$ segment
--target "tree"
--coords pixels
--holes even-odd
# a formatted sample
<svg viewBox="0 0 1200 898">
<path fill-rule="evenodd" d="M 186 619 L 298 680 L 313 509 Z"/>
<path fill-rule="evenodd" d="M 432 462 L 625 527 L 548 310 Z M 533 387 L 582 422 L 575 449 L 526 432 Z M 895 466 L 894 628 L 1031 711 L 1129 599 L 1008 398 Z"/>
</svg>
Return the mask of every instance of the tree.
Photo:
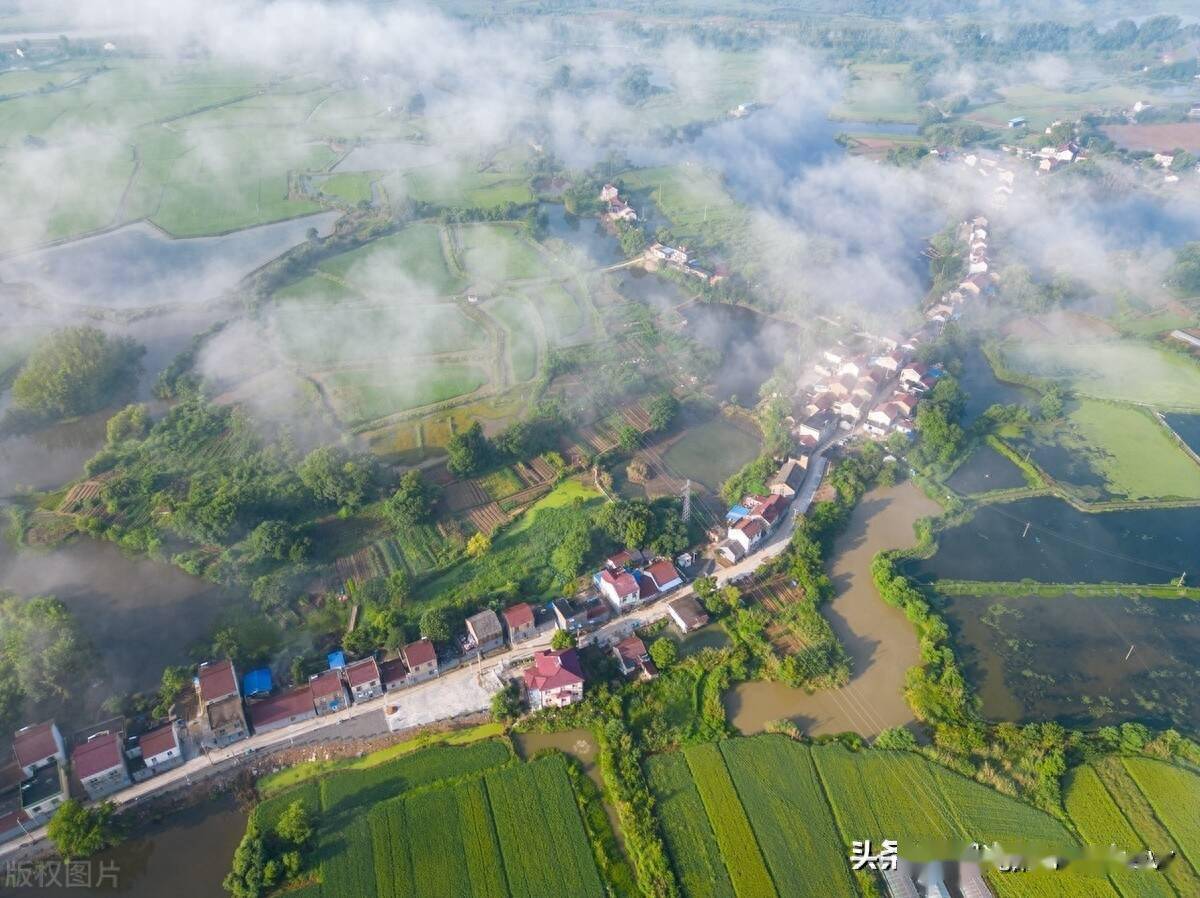
<svg viewBox="0 0 1200 898">
<path fill-rule="evenodd" d="M 388 575 L 386 583 L 389 601 L 396 606 L 402 606 L 411 596 L 411 576 L 406 568 L 397 568 Z"/>
<path fill-rule="evenodd" d="M 510 721 L 519 716 L 521 711 L 521 703 L 520 688 L 516 681 L 510 681 L 500 690 L 492 696 L 490 708 L 493 718 L 498 721 Z"/>
<path fill-rule="evenodd" d="M 1200 241 L 1184 245 L 1177 250 L 1175 261 L 1168 274 L 1167 283 L 1182 294 L 1188 296 L 1200 294 Z"/>
<path fill-rule="evenodd" d="M 491 445 L 483 433 L 481 424 L 476 420 L 466 430 L 451 437 L 446 447 L 448 456 L 447 466 L 450 472 L 458 476 L 467 476 L 475 473 L 485 467 L 490 456 Z"/>
<path fill-rule="evenodd" d="M 13 383 L 11 393 L 14 408 L 42 417 L 55 418 L 83 414 L 98 410 L 111 402 L 115 394 L 131 390 L 135 385 L 145 349 L 129 338 L 110 338 L 96 328 L 81 326 L 56 331 L 39 343 L 23 366 Z"/>
<path fill-rule="evenodd" d="M 81 681 L 92 656 L 92 649 L 70 610 L 57 598 L 46 596 L 23 601 L 14 595 L 0 601 L 0 668 L 7 667 L 15 672 L 21 692 L 34 702 L 66 700 Z"/>
<path fill-rule="evenodd" d="M 76 799 L 67 799 L 57 809 L 48 826 L 48 835 L 60 855 L 67 859 L 81 859 L 89 857 L 120 840 L 121 832 L 115 817 L 115 806 L 109 801 L 90 808 L 85 807 Z"/>
<path fill-rule="evenodd" d="M 571 580 L 578 575 L 591 549 L 592 541 L 590 527 L 585 519 L 573 519 L 569 524 L 551 553 L 550 564 L 563 580 Z"/>
<path fill-rule="evenodd" d="M 419 627 L 422 636 L 436 642 L 444 643 L 449 641 L 451 636 L 449 621 L 445 610 L 440 608 L 430 608 L 423 613 L 420 619 Z"/>
<path fill-rule="evenodd" d="M 425 481 L 418 470 L 411 470 L 401 477 L 397 490 L 385 503 L 384 510 L 393 526 L 398 529 L 415 526 L 427 522 L 431 514 L 435 497 L 435 489 Z"/>
<path fill-rule="evenodd" d="M 877 736 L 873 744 L 875 748 L 879 749 L 916 751 L 918 747 L 916 739 L 912 732 L 906 727 L 899 726 L 885 729 Z"/>
<path fill-rule="evenodd" d="M 637 429 L 631 426 L 627 425 L 620 429 L 618 439 L 621 448 L 628 452 L 636 451 L 640 447 L 641 436 Z"/>
<path fill-rule="evenodd" d="M 284 521 L 271 520 L 262 522 L 247 536 L 246 545 L 250 561 L 269 560 L 279 561 L 290 560 L 298 562 L 307 556 L 310 545 L 307 539 L 297 539 L 292 527 Z"/>
<path fill-rule="evenodd" d="M 491 538 L 485 533 L 481 532 L 477 532 L 468 539 L 466 546 L 466 552 L 469 557 L 474 558 L 479 558 L 486 554 L 491 549 Z"/>
<path fill-rule="evenodd" d="M 264 842 L 252 817 L 246 831 L 235 852 L 231 870 L 222 882 L 223 888 L 235 898 L 260 898 L 265 889 L 265 876 L 266 854 Z"/>
<path fill-rule="evenodd" d="M 1063 413 L 1065 405 L 1063 392 L 1059 387 L 1051 385 L 1043 394 L 1039 402 L 1039 409 L 1042 419 L 1050 421 L 1058 419 Z"/>
<path fill-rule="evenodd" d="M 627 467 L 626 471 L 628 480 L 633 483 L 643 483 L 650 477 L 650 470 L 646 462 L 640 459 L 634 459 Z"/>
<path fill-rule="evenodd" d="M 661 636 L 653 641 L 649 648 L 649 654 L 656 666 L 661 670 L 665 670 L 671 667 L 676 661 L 678 657 L 678 646 L 670 637 Z"/>
<path fill-rule="evenodd" d="M 669 393 L 663 393 L 648 402 L 646 407 L 652 429 L 657 432 L 666 431 L 672 425 L 680 410 L 679 402 Z"/>
<path fill-rule="evenodd" d="M 168 716 L 171 707 L 178 696 L 191 682 L 191 676 L 188 668 L 181 666 L 167 666 L 163 672 L 158 693 L 158 702 L 152 712 L 155 717 L 160 718 Z"/>
<path fill-rule="evenodd" d="M 564 629 L 556 629 L 551 638 L 551 648 L 557 651 L 576 647 L 576 637 Z"/>
<path fill-rule="evenodd" d="M 150 419 L 146 406 L 142 404 L 129 404 L 107 420 L 106 427 L 106 436 L 108 445 L 112 446 L 127 440 L 134 439 L 139 440 L 145 438 L 150 428 Z"/>
<path fill-rule="evenodd" d="M 318 500 L 328 501 L 345 508 L 355 508 L 363 502 L 374 475 L 374 463 L 367 455 L 352 456 L 339 447 L 325 446 L 314 450 L 307 455 L 299 467 L 298 474 L 302 482 Z"/>
<path fill-rule="evenodd" d="M 289 805 L 280 816 L 275 828 L 276 833 L 280 839 L 297 847 L 302 847 L 308 844 L 313 834 L 313 827 L 307 811 L 302 800 L 296 800 Z"/>
</svg>

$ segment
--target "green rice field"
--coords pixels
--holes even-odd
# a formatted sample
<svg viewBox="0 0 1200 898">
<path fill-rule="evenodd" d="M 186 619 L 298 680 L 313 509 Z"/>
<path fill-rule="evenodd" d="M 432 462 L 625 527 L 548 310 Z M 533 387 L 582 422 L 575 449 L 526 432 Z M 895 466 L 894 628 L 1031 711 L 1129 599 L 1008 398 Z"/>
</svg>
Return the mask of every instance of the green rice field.
<svg viewBox="0 0 1200 898">
<path fill-rule="evenodd" d="M 670 446 L 663 459 L 678 476 L 692 478 L 715 492 L 727 478 L 757 456 L 760 450 L 760 441 L 722 416 L 716 415 L 707 421 L 692 428 Z"/>
<path fill-rule="evenodd" d="M 288 357 L 304 366 L 317 369 L 332 365 L 373 360 L 389 360 L 399 367 L 414 357 L 484 349 L 487 345 L 486 333 L 454 303 L 426 304 L 409 304 L 399 301 L 385 305 L 347 307 L 339 310 L 337 330 L 333 332 L 321 327 L 321 314 L 286 306 L 274 312 L 271 319 L 279 344 Z"/>
<path fill-rule="evenodd" d="M 409 365 L 396 368 L 386 367 L 334 371 L 321 375 L 331 402 L 339 416 L 350 425 L 358 425 L 407 410 L 437 403 L 468 394 L 482 387 L 488 380 L 487 374 L 478 366 L 465 364 L 443 364 L 434 366 L 416 367 Z"/>
<path fill-rule="evenodd" d="M 393 296 L 399 288 L 439 296 L 447 296 L 460 293 L 464 286 L 461 279 L 449 270 L 442 248 L 440 226 L 430 223 L 414 223 L 397 234 L 381 238 L 356 249 L 321 263 L 320 270 L 370 296 Z M 404 277 L 412 281 L 411 285 L 405 282 Z"/>
</svg>

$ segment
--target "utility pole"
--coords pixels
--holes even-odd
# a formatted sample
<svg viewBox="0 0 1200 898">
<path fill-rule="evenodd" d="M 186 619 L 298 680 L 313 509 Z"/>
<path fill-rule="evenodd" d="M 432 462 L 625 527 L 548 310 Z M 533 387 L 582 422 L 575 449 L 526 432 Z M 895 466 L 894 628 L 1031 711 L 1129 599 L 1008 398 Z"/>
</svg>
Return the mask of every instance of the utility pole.
<svg viewBox="0 0 1200 898">
<path fill-rule="evenodd" d="M 1128 661 L 1134 649 L 1134 645 L 1132 643 L 1126 655 L 1124 661 Z"/>
<path fill-rule="evenodd" d="M 683 496 L 683 508 L 682 517 L 685 524 L 690 521 L 691 507 L 691 484 L 690 478 L 685 481 Z"/>
<path fill-rule="evenodd" d="M 1182 588 L 1185 580 L 1186 572 L 1182 572 L 1176 586 Z"/>
</svg>

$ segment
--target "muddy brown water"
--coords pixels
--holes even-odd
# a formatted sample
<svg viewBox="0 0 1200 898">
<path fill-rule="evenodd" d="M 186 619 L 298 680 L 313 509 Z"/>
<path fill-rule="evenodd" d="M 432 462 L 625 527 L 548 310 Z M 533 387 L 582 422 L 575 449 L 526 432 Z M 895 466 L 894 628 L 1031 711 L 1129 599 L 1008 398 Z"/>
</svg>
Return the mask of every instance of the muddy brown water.
<svg viewBox="0 0 1200 898">
<path fill-rule="evenodd" d="M 56 885 L 2 891 L 23 898 L 72 898 L 82 895 L 113 896 L 132 898 L 217 898 L 226 894 L 220 884 L 231 866 L 234 851 L 245 830 L 247 815 L 237 807 L 232 795 L 227 794 L 193 807 L 173 813 L 157 824 L 149 824 L 141 828 L 126 842 L 93 858 L 88 864 L 92 887 Z M 110 887 L 114 875 L 117 887 Z"/>
<path fill-rule="evenodd" d="M 852 679 L 844 688 L 807 693 L 778 682 L 752 681 L 739 684 L 726 695 L 725 706 L 731 724 L 746 735 L 761 732 L 769 721 L 784 719 L 794 721 L 806 734 L 817 735 L 854 731 L 870 738 L 886 728 L 912 724 L 914 719 L 903 694 L 905 672 L 919 661 L 918 638 L 901 611 L 886 605 L 874 590 L 870 573 L 871 560 L 880 551 L 913 545 L 913 525 L 920 519 L 937 513 L 941 508 L 910 483 L 872 491 L 863 498 L 853 512 L 847 529 L 834 543 L 829 572 L 838 593 L 823 611 L 852 660 Z"/>
</svg>

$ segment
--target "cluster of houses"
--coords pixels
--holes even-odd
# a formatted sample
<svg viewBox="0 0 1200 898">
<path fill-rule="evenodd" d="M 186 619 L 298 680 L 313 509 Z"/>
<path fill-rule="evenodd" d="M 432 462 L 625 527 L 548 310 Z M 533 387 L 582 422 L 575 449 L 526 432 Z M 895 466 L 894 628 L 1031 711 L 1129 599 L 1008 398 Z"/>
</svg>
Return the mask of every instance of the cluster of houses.
<svg viewBox="0 0 1200 898">
<path fill-rule="evenodd" d="M 696 278 L 709 284 L 717 284 L 725 277 L 722 271 L 709 271 L 699 265 L 697 260 L 689 257 L 686 246 L 674 247 L 654 241 L 645 252 L 645 259 L 648 265 L 654 267 L 664 266 Z"/>
<path fill-rule="evenodd" d="M 600 200 L 604 207 L 601 218 L 614 223 L 619 221 L 630 222 L 635 222 L 639 219 L 635 210 L 620 196 L 618 188 L 611 184 L 605 184 L 600 193 Z"/>
<path fill-rule="evenodd" d="M 0 843 L 18 837 L 44 824 L 64 801 L 73 796 L 83 796 L 96 802 L 130 785 L 183 763 L 184 757 L 179 723 L 172 721 L 134 737 L 127 736 L 122 725 L 115 722 L 80 733 L 69 745 L 53 720 L 24 727 L 13 735 L 11 760 L 0 767 Z"/>
</svg>

